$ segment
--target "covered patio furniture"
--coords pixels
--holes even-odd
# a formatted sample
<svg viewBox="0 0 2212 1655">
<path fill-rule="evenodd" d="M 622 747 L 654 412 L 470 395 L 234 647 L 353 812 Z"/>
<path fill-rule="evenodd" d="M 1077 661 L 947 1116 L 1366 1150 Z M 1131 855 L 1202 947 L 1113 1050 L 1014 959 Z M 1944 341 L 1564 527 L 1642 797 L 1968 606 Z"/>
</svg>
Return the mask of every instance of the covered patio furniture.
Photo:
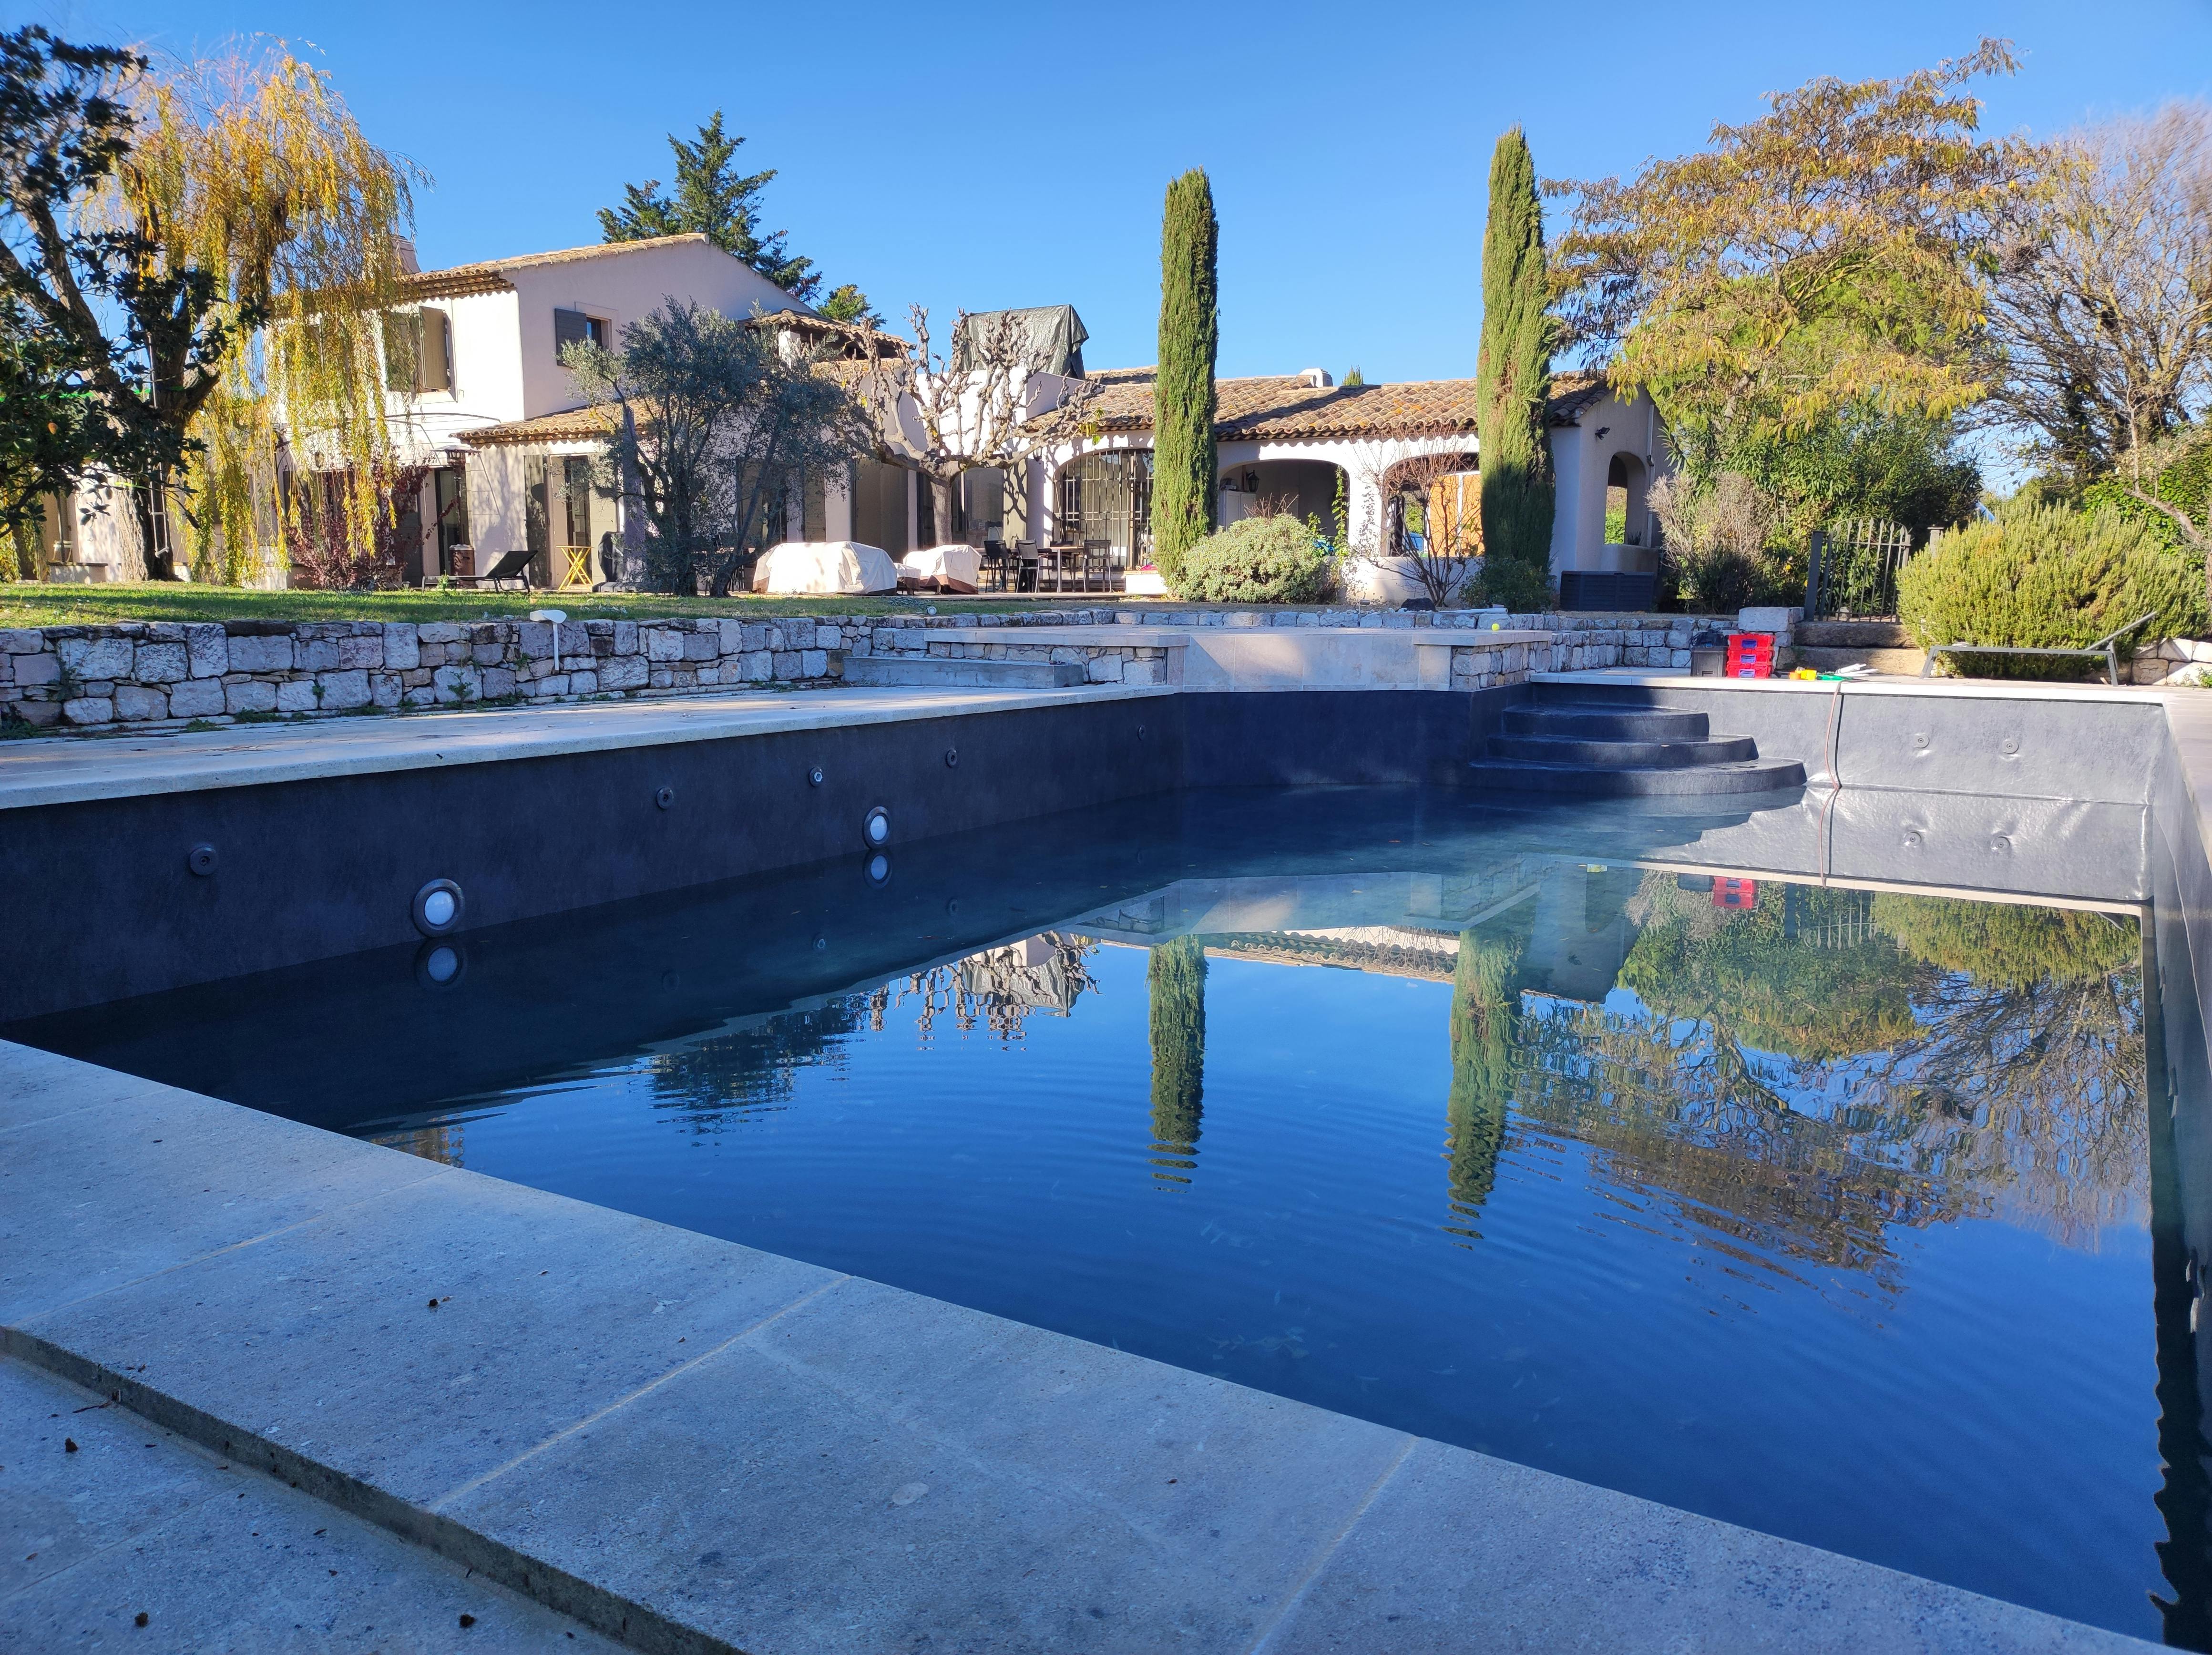
<svg viewBox="0 0 2212 1655">
<path fill-rule="evenodd" d="M 966 544 L 955 543 L 909 552 L 896 565 L 899 589 L 974 594 L 979 591 L 984 565 L 989 555 Z"/>
<path fill-rule="evenodd" d="M 753 579 L 753 591 L 771 595 L 859 595 L 891 592 L 898 587 L 898 573 L 888 554 L 879 548 L 848 542 L 811 543 L 787 541 L 770 549 L 757 561 Z"/>
</svg>

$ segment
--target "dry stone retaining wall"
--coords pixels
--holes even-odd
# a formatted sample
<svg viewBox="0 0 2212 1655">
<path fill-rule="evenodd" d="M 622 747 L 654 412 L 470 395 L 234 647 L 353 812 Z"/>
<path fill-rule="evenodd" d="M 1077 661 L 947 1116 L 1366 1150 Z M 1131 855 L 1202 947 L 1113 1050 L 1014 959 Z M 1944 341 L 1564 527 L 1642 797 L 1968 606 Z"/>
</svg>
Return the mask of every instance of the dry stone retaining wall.
<svg viewBox="0 0 2212 1655">
<path fill-rule="evenodd" d="M 556 624 L 519 620 L 431 622 L 151 622 L 0 630 L 0 722 L 84 731 L 477 705 L 687 694 L 750 685 L 835 683 L 847 656 L 921 654 L 1013 659 L 1083 660 L 1091 682 L 1161 682 L 1168 676 L 1163 650 L 1102 642 L 1040 646 L 933 642 L 930 633 L 950 628 L 1136 625 L 1154 626 L 1486 628 L 1492 615 L 1349 609 L 1205 610 L 1118 605 L 1005 614 L 781 616 L 765 620 L 568 621 Z M 1624 665 L 1686 665 L 1691 631 L 1731 625 L 1729 618 L 1545 614 L 1509 618 L 1509 628 L 1555 633 L 1554 644 L 1453 650 L 1453 680 L 1473 685 L 1516 682 L 1531 671 Z"/>
</svg>

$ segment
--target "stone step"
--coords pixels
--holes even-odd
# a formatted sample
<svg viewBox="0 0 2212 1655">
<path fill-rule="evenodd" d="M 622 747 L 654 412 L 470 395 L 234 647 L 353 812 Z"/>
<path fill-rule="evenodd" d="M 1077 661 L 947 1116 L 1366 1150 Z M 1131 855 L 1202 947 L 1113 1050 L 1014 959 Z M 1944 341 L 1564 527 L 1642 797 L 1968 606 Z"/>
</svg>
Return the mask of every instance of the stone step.
<svg viewBox="0 0 2212 1655">
<path fill-rule="evenodd" d="M 1508 759 L 1486 759 L 1472 761 L 1468 771 L 1475 784 L 1503 791 L 1593 797 L 1647 797 L 1661 795 L 1728 795 L 1772 791 L 1803 786 L 1804 767 L 1796 761 L 1758 760 L 1684 768 L 1603 768 Z"/>
<path fill-rule="evenodd" d="M 1807 646 L 1798 649 L 1800 664 L 1824 671 L 1833 671 L 1846 665 L 1865 665 L 1883 675 L 1916 676 L 1920 674 L 1925 658 L 1923 652 L 1915 647 Z"/>
<path fill-rule="evenodd" d="M 1825 648 L 1892 649 L 1909 647 L 1911 641 L 1901 622 L 1893 620 L 1832 620 L 1801 622 L 1794 635 L 1798 645 Z"/>
<path fill-rule="evenodd" d="M 1504 713 L 1503 723 L 1508 734 L 1595 741 L 1698 741 L 1710 733 L 1706 713 L 1579 701 L 1565 706 L 1540 705 L 1511 709 Z"/>
<path fill-rule="evenodd" d="M 920 656 L 848 656 L 843 662 L 843 681 L 854 685 L 955 688 L 1052 688 L 1079 685 L 1086 682 L 1086 669 L 1081 663 L 1000 659 L 994 660 Z"/>
<path fill-rule="evenodd" d="M 1743 761 L 1757 757 L 1756 742 L 1750 737 L 1728 737 L 1678 742 L 1623 740 L 1594 740 L 1546 736 L 1505 735 L 1491 737 L 1488 754 L 1493 758 L 1618 769 L 1636 768 L 1676 769 Z"/>
</svg>

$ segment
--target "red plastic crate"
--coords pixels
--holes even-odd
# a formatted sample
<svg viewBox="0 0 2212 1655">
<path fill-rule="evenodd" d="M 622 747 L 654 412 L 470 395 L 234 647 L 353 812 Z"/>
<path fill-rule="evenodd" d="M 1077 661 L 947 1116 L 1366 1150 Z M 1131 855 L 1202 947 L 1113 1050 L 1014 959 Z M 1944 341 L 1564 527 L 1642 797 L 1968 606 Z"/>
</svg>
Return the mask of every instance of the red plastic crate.
<svg viewBox="0 0 2212 1655">
<path fill-rule="evenodd" d="M 1715 877 L 1712 888 L 1712 906 L 1723 909 L 1754 909 L 1757 903 L 1758 882 L 1753 878 Z"/>
<path fill-rule="evenodd" d="M 1726 676 L 1751 678 L 1771 678 L 1773 670 L 1774 640 L 1771 634 L 1735 633 L 1727 637 Z"/>
</svg>

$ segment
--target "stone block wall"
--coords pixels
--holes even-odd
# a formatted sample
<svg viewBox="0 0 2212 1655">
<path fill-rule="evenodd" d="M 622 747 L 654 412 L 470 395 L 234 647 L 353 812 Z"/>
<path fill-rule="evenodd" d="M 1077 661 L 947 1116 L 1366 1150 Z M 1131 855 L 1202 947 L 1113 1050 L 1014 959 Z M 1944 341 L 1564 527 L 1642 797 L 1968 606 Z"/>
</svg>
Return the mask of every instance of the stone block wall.
<svg viewBox="0 0 2212 1655">
<path fill-rule="evenodd" d="M 771 619 L 590 620 L 550 623 L 510 619 L 437 622 L 151 622 L 0 630 L 0 723 L 90 731 L 457 706 L 700 694 L 750 685 L 834 685 L 850 655 L 925 653 L 986 659 L 1082 660 L 1092 682 L 1168 682 L 1167 651 L 1104 643 L 1023 646 L 1013 638 L 1024 627 L 1131 626 L 1487 628 L 1491 618 L 1462 610 L 1435 613 L 1366 609 L 1169 609 L 1105 605 L 1006 614 L 781 616 Z M 1454 681 L 1476 685 L 1516 681 L 1531 670 L 1685 665 L 1692 632 L 1733 626 L 1734 617 L 1542 615 L 1509 617 L 1508 627 L 1556 634 L 1553 645 L 1454 650 Z M 932 640 L 935 631 L 1003 627 L 1011 635 L 1005 644 Z"/>
</svg>

